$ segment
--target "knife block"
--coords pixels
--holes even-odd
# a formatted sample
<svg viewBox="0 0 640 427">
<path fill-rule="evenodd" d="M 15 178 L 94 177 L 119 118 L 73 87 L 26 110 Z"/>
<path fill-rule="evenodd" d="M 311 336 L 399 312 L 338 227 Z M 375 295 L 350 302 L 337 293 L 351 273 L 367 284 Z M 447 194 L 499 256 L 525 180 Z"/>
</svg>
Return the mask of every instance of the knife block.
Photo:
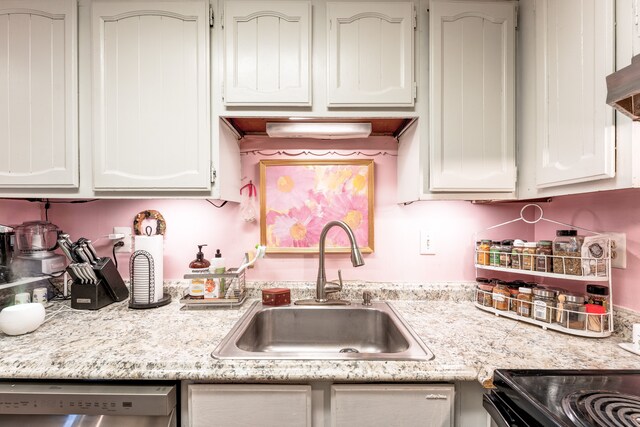
<svg viewBox="0 0 640 427">
<path fill-rule="evenodd" d="M 99 280 L 97 284 L 81 284 L 73 274 L 74 281 L 71 287 L 71 308 L 78 309 L 96 310 L 112 303 L 122 301 L 128 298 L 129 292 L 122 278 L 116 268 L 111 258 L 105 257 L 99 259 L 97 264 L 93 268 L 94 272 Z"/>
</svg>

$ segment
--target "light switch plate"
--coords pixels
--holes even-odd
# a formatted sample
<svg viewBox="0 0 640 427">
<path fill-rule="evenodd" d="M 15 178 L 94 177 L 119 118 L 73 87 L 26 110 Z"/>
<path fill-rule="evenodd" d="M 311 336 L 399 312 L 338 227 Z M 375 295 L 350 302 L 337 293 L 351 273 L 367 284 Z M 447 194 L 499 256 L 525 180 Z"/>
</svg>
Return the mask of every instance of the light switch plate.
<svg viewBox="0 0 640 427">
<path fill-rule="evenodd" d="M 434 246 L 433 235 L 431 231 L 426 229 L 420 230 L 420 255 L 435 255 L 435 250 Z"/>
</svg>

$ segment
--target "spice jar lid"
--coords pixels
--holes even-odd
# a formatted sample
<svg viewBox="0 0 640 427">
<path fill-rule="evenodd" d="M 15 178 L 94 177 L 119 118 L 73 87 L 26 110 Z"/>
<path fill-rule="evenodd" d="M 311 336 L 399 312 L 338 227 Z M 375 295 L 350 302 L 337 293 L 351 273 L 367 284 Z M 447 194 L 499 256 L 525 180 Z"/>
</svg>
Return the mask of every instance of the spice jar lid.
<svg viewBox="0 0 640 427">
<path fill-rule="evenodd" d="M 569 294 L 562 294 L 560 295 L 564 296 L 564 301 L 568 303 L 583 304 L 584 304 L 585 300 L 584 296 L 573 294 L 567 293 Z"/>
<path fill-rule="evenodd" d="M 474 280 L 478 283 L 489 283 L 490 281 L 489 279 L 482 277 L 478 277 Z"/>
<path fill-rule="evenodd" d="M 606 296 L 610 293 L 608 287 L 602 286 L 601 285 L 587 284 L 586 288 L 587 292 L 587 293 L 592 294 Z"/>
<path fill-rule="evenodd" d="M 519 239 L 515 239 L 517 240 L 514 240 L 513 245 L 517 247 L 524 247 L 525 243 L 525 241 Z"/>
<path fill-rule="evenodd" d="M 537 242 L 525 242 L 524 245 L 524 247 L 529 248 L 535 248 L 537 246 Z"/>
<path fill-rule="evenodd" d="M 547 298 L 554 298 L 556 294 L 555 293 L 554 291 L 551 291 L 544 288 L 535 288 L 532 290 L 534 295 Z"/>
<path fill-rule="evenodd" d="M 562 288 L 552 287 L 545 287 L 546 290 L 554 292 L 556 296 L 559 294 L 563 294 L 567 295 L 568 294 L 572 294 L 567 290 Z"/>
<path fill-rule="evenodd" d="M 538 287 L 538 284 L 535 282 L 526 282 L 526 284 L 524 286 L 532 288 L 534 288 Z"/>
<path fill-rule="evenodd" d="M 556 232 L 556 236 L 560 237 L 563 236 L 577 236 L 577 230 L 557 230 Z"/>
<path fill-rule="evenodd" d="M 587 313 L 596 314 L 605 314 L 606 310 L 604 306 L 593 304 L 585 304 L 586 311 Z"/>
<path fill-rule="evenodd" d="M 537 243 L 541 246 L 550 246 L 554 243 L 552 241 L 548 240 L 541 240 Z"/>
<path fill-rule="evenodd" d="M 492 241 L 492 245 L 500 245 L 500 241 Z"/>
<path fill-rule="evenodd" d="M 494 287 L 493 285 L 489 284 L 479 284 L 477 288 L 483 291 L 492 291 Z"/>
<path fill-rule="evenodd" d="M 526 294 L 530 294 L 532 293 L 532 289 L 527 287 L 521 287 L 518 289 L 520 293 Z"/>
<path fill-rule="evenodd" d="M 490 244 L 493 242 L 489 239 L 484 239 L 480 241 L 482 242 L 480 243 L 485 244 Z"/>
<path fill-rule="evenodd" d="M 510 239 L 506 239 L 501 242 L 502 245 L 507 246 L 512 246 L 514 244 L 514 240 Z"/>
</svg>

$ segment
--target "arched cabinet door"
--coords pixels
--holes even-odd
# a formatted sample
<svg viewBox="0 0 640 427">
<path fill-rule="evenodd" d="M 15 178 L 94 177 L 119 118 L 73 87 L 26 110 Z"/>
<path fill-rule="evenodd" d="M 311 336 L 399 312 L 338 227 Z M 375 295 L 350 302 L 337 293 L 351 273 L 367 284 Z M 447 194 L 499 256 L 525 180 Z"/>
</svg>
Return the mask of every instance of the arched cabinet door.
<svg viewBox="0 0 640 427">
<path fill-rule="evenodd" d="M 514 192 L 516 184 L 515 131 L 515 27 L 516 7 L 515 2 L 498 1 L 490 2 L 457 2 L 432 0 L 430 4 L 430 109 L 430 138 L 429 187 L 431 191 L 460 192 Z"/>
<path fill-rule="evenodd" d="M 311 106 L 311 20 L 311 3 L 304 1 L 227 1 L 225 5 L 224 22 L 225 56 L 224 99 L 225 105 L 270 106 Z"/>
<path fill-rule="evenodd" d="M 78 174 L 77 45 L 77 5 L 75 0 L 0 0 L 0 188 L 78 188 Z"/>
<path fill-rule="evenodd" d="M 353 2 L 327 2 L 327 12 L 328 56 L 327 60 L 328 72 L 328 107 L 368 106 L 379 107 L 402 107 L 413 106 L 415 97 L 414 62 L 414 4 L 410 2 L 369 2 L 365 3 Z"/>
<path fill-rule="evenodd" d="M 211 186 L 210 94 L 209 71 L 209 6 L 207 0 L 155 1 L 94 1 L 92 7 L 93 90 L 93 129 L 94 189 L 98 191 L 119 190 L 209 190 Z"/>
<path fill-rule="evenodd" d="M 537 137 L 536 182 L 537 189 L 611 178 L 615 175 L 616 150 L 614 110 L 606 104 L 606 76 L 615 70 L 615 12 L 616 2 L 612 0 L 566 0 L 562 1 L 536 0 L 535 5 L 536 22 L 537 120 L 538 128 Z"/>
</svg>

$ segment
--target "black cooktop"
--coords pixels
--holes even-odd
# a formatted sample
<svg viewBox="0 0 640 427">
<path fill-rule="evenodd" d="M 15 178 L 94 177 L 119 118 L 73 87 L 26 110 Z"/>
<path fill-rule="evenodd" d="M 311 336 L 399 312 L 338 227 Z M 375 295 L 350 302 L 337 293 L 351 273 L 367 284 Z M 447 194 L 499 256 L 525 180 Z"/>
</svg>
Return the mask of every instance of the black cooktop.
<svg viewBox="0 0 640 427">
<path fill-rule="evenodd" d="M 543 426 L 555 426 L 580 427 L 603 426 L 640 427 L 640 370 L 497 370 L 494 374 L 494 382 L 499 396 L 517 412 Z"/>
</svg>

